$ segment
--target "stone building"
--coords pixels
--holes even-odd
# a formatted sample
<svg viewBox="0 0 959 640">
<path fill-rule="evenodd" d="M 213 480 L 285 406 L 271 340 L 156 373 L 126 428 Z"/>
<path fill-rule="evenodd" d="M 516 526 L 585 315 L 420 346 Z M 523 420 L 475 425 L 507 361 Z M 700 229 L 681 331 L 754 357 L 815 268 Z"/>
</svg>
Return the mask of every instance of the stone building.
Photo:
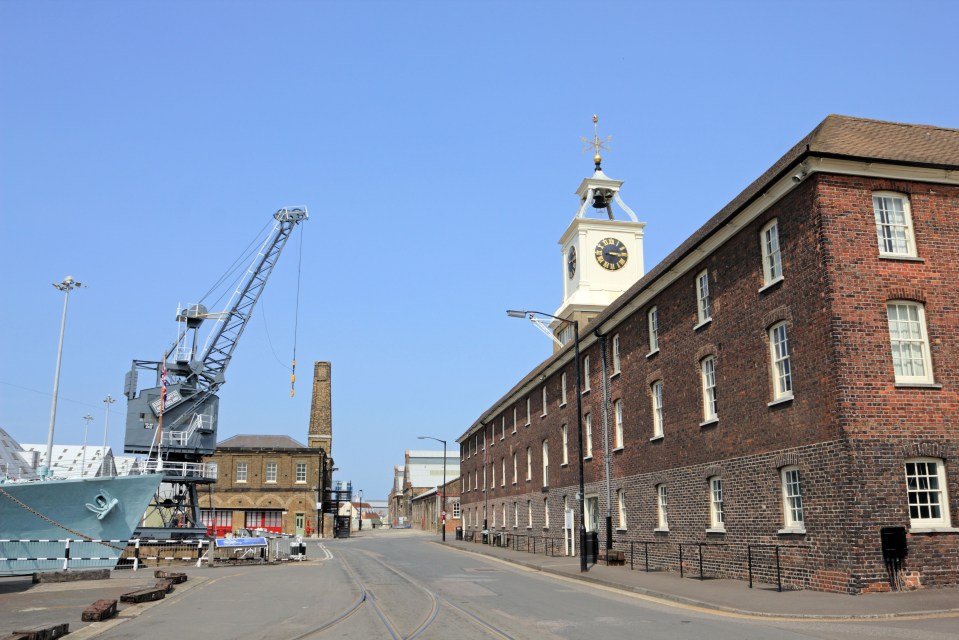
<svg viewBox="0 0 959 640">
<path fill-rule="evenodd" d="M 959 425 L 959 290 L 959 130 L 830 116 L 668 256 L 600 310 L 576 304 L 577 290 L 592 286 L 584 265 L 610 282 L 620 268 L 611 260 L 636 256 L 636 234 L 603 228 L 600 240 L 587 236 L 589 208 L 608 213 L 622 183 L 605 178 L 599 165 L 580 190 L 581 210 L 563 238 L 564 302 L 549 326 L 562 346 L 485 411 L 460 437 L 465 527 L 562 539 L 568 553 L 581 553 L 579 522 L 606 547 L 649 554 L 652 566 L 698 572 L 700 560 L 707 575 L 746 578 L 749 565 L 759 579 L 775 582 L 777 557 L 786 586 L 852 593 L 959 583 Z M 570 328 L 579 319 L 579 362 Z"/>
<path fill-rule="evenodd" d="M 315 362 L 310 424 L 307 435 L 308 447 L 286 435 L 237 435 L 218 443 L 215 452 L 205 460 L 217 464 L 218 478 L 210 492 L 200 496 L 201 516 L 209 531 L 219 536 L 245 528 L 307 536 L 332 532 L 332 516 L 319 521 L 318 496 L 330 486 L 333 464 L 330 455 L 332 443 L 331 395 L 330 362 Z"/>
</svg>

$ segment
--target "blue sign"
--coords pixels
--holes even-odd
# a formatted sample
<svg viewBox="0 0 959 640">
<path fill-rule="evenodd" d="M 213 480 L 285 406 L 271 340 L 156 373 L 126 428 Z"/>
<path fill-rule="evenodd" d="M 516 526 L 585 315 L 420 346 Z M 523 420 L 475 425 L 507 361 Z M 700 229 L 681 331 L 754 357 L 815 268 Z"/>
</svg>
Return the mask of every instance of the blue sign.
<svg viewBox="0 0 959 640">
<path fill-rule="evenodd" d="M 266 547 L 267 543 L 266 538 L 260 537 L 256 538 L 220 538 L 216 539 L 216 548 L 236 548 L 259 547 Z"/>
</svg>

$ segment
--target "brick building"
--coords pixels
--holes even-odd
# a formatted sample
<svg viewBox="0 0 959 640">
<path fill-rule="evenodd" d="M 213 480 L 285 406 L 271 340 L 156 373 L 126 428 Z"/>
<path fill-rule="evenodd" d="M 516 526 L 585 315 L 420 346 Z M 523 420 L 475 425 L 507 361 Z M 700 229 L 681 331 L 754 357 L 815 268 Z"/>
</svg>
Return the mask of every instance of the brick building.
<svg viewBox="0 0 959 640">
<path fill-rule="evenodd" d="M 766 581 L 776 581 L 776 552 L 786 586 L 852 593 L 959 583 L 959 394 L 959 130 L 830 116 L 652 270 L 622 288 L 623 293 L 600 310 L 579 304 L 569 290 L 585 286 L 573 277 L 581 269 L 625 252 L 614 229 L 603 231 L 608 238 L 579 245 L 578 257 L 564 245 L 564 302 L 555 316 L 579 320 L 586 529 L 618 549 L 648 549 L 653 565 L 678 571 L 681 556 L 695 575 L 701 559 L 707 575 L 745 578 L 751 556 L 754 573 Z M 579 553 L 576 367 L 569 321 L 549 325 L 563 346 L 488 408 L 460 438 L 464 527 L 563 538 L 570 553 Z M 602 175 L 597 154 L 597 173 L 580 188 L 581 208 L 605 209 L 621 184 Z"/>
<path fill-rule="evenodd" d="M 332 516 L 327 517 L 325 522 L 319 522 L 317 504 L 319 492 L 330 487 L 333 463 L 330 456 L 332 441 L 330 362 L 315 362 L 313 392 L 307 447 L 287 435 L 237 435 L 218 443 L 214 453 L 205 460 L 218 466 L 218 478 L 210 493 L 200 496 L 202 520 L 210 532 L 220 536 L 245 528 L 258 528 L 297 535 L 332 534 Z"/>
</svg>

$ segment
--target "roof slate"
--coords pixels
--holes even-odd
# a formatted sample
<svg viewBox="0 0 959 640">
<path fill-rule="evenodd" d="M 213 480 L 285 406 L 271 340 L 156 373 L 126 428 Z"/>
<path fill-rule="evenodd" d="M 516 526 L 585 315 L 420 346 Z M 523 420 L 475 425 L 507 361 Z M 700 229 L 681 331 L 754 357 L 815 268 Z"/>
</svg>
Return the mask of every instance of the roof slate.
<svg viewBox="0 0 959 640">
<path fill-rule="evenodd" d="M 217 448 L 237 448 L 260 449 L 306 449 L 306 446 L 288 436 L 282 435 L 237 435 L 217 443 Z"/>
</svg>

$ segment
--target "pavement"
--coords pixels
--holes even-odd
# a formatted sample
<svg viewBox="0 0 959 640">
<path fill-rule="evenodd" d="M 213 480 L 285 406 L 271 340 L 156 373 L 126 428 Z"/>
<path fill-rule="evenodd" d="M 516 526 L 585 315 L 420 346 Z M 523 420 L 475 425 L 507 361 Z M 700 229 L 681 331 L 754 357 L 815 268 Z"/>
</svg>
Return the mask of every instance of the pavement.
<svg viewBox="0 0 959 640">
<path fill-rule="evenodd" d="M 751 589 L 747 581 L 715 578 L 700 579 L 697 575 L 681 577 L 676 572 L 656 571 L 646 572 L 643 565 L 608 566 L 604 564 L 589 564 L 586 572 L 581 571 L 580 558 L 528 553 L 522 550 L 448 539 L 443 542 L 436 542 L 450 549 L 477 554 L 566 578 L 692 606 L 749 616 L 818 619 L 873 619 L 906 617 L 959 616 L 959 587 L 931 587 L 916 590 L 856 595 L 829 593 L 807 590 L 778 590 L 776 585 L 754 583 Z"/>
</svg>

